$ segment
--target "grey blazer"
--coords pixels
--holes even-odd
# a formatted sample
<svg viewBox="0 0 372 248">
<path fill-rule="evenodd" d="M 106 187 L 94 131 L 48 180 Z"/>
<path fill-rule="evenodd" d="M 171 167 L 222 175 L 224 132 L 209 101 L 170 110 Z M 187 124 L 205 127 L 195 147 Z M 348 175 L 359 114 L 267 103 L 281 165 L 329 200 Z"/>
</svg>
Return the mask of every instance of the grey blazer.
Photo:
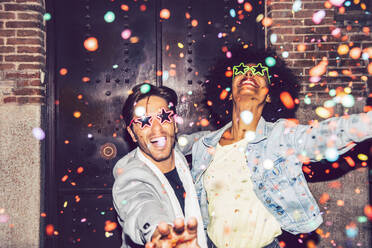
<svg viewBox="0 0 372 248">
<path fill-rule="evenodd" d="M 113 172 L 115 179 L 112 191 L 114 206 L 118 214 L 118 220 L 123 229 L 122 237 L 123 241 L 121 248 L 133 248 L 139 245 L 143 245 L 150 241 L 152 235 L 156 228 L 158 223 L 162 221 L 172 224 L 175 218 L 169 196 L 164 192 L 164 188 L 154 172 L 143 162 L 139 159 L 137 149 L 135 149 L 119 160 L 114 167 Z M 183 146 L 176 145 L 175 150 L 182 158 L 187 165 L 187 161 L 183 155 L 191 154 L 192 144 L 208 132 L 199 132 L 194 134 L 181 136 L 188 142 L 182 142 Z"/>
</svg>

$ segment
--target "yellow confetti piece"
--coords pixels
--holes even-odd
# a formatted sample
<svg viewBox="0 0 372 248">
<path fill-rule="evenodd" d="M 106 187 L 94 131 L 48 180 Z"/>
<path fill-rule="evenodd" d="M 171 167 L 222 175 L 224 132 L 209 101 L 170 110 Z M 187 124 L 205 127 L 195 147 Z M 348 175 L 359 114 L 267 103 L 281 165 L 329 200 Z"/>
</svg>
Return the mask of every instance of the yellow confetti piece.
<svg viewBox="0 0 372 248">
<path fill-rule="evenodd" d="M 81 112 L 77 111 L 76 110 L 73 114 L 74 117 L 76 118 L 80 118 L 81 116 Z"/>
<path fill-rule="evenodd" d="M 183 44 L 179 42 L 178 45 L 178 47 L 182 49 L 183 47 L 184 49 L 184 45 Z"/>
<path fill-rule="evenodd" d="M 361 153 L 357 155 L 358 159 L 362 161 L 364 161 L 368 160 L 368 156 L 364 154 Z"/>
<path fill-rule="evenodd" d="M 65 200 L 63 207 L 66 208 L 68 204 L 67 200 L 66 202 Z"/>
<path fill-rule="evenodd" d="M 331 114 L 326 108 L 322 107 L 317 107 L 315 111 L 318 116 L 322 118 L 328 118 L 332 115 Z"/>
<path fill-rule="evenodd" d="M 344 201 L 342 200 L 337 200 L 337 205 L 340 206 L 344 206 Z"/>
<path fill-rule="evenodd" d="M 349 87 L 345 87 L 344 90 L 345 93 L 350 94 L 351 92 L 351 88 Z"/>
<path fill-rule="evenodd" d="M 264 17 L 264 15 L 263 14 L 259 14 L 256 19 L 256 22 L 260 22 Z"/>
</svg>

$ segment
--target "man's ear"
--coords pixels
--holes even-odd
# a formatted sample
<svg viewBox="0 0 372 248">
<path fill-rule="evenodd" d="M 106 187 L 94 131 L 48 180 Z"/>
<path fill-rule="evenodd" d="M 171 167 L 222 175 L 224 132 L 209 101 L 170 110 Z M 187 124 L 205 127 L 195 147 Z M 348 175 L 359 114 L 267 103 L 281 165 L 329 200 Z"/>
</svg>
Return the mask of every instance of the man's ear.
<svg viewBox="0 0 372 248">
<path fill-rule="evenodd" d="M 133 141 L 133 142 L 137 143 L 136 135 L 134 134 L 133 130 L 129 127 L 127 127 L 127 130 L 131 137 Z"/>
<path fill-rule="evenodd" d="M 267 94 L 266 98 L 266 102 L 269 103 L 271 103 L 271 98 L 269 94 Z"/>
<path fill-rule="evenodd" d="M 179 133 L 178 132 L 178 126 L 176 121 L 174 121 L 175 127 L 175 134 Z"/>
</svg>

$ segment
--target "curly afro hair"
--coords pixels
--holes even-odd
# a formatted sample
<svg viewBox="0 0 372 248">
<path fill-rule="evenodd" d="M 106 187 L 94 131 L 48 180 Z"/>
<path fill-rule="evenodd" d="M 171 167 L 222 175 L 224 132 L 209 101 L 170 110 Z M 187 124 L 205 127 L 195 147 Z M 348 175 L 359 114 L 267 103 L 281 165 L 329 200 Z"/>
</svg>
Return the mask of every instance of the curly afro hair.
<svg viewBox="0 0 372 248">
<path fill-rule="evenodd" d="M 275 51 L 270 49 L 258 49 L 254 47 L 243 48 L 241 45 L 235 45 L 229 50 L 232 54 L 231 58 L 227 58 L 224 54 L 217 58 L 215 65 L 209 68 L 206 78 L 205 88 L 205 92 L 206 105 L 209 106 L 210 114 L 210 122 L 218 127 L 224 125 L 232 119 L 231 115 L 233 102 L 228 98 L 231 94 L 232 76 L 232 70 L 233 66 L 238 65 L 242 62 L 247 63 L 252 63 L 256 64 L 260 63 L 269 67 L 270 81 L 269 90 L 269 94 L 271 98 L 271 103 L 266 103 L 263 112 L 263 116 L 265 120 L 273 122 L 281 118 L 294 118 L 296 110 L 298 105 L 291 109 L 285 107 L 280 98 L 281 92 L 287 92 L 291 95 L 292 99 L 298 98 L 299 86 L 298 79 L 279 56 L 277 56 Z M 265 62 L 268 57 L 274 58 L 276 63 L 270 66 Z"/>
</svg>

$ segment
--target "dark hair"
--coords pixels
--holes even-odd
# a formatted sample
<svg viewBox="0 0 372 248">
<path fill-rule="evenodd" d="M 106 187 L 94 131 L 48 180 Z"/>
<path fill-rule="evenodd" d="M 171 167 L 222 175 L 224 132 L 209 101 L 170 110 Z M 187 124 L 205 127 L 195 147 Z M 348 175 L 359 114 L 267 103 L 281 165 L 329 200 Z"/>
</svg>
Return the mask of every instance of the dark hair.
<svg viewBox="0 0 372 248">
<path fill-rule="evenodd" d="M 122 115 L 125 122 L 128 127 L 134 115 L 135 104 L 142 99 L 151 96 L 157 96 L 162 98 L 167 101 L 170 109 L 176 114 L 177 99 L 177 95 L 175 91 L 165 86 L 158 87 L 156 86 L 145 83 L 137 85 L 132 88 L 131 93 L 126 100 L 123 107 L 122 111 Z"/>
<path fill-rule="evenodd" d="M 231 88 L 232 82 L 232 77 L 227 77 L 225 74 L 229 67 L 232 72 L 232 66 L 239 65 L 241 62 L 267 65 L 265 61 L 267 57 L 273 57 L 276 63 L 269 68 L 270 81 L 269 92 L 271 103 L 267 103 L 265 106 L 262 114 L 265 120 L 270 121 L 275 121 L 280 118 L 294 118 L 296 109 L 298 107 L 297 103 L 294 109 L 287 109 L 280 100 L 280 92 L 287 91 L 294 99 L 298 97 L 299 87 L 298 79 L 286 65 L 284 61 L 280 57 L 276 55 L 275 51 L 270 49 L 260 49 L 253 47 L 244 48 L 240 45 L 235 45 L 229 50 L 232 54 L 231 58 L 228 58 L 224 55 L 217 59 L 215 65 L 209 68 L 208 75 L 206 76 L 207 80 L 205 84 L 205 93 L 206 101 L 211 101 L 206 105 L 210 106 L 211 118 L 211 122 L 218 126 L 226 124 L 229 121 L 231 121 L 232 103 L 228 95 L 225 99 L 220 99 L 220 95 L 223 90 L 227 88 Z M 231 89 L 229 95 L 233 92 Z"/>
</svg>

